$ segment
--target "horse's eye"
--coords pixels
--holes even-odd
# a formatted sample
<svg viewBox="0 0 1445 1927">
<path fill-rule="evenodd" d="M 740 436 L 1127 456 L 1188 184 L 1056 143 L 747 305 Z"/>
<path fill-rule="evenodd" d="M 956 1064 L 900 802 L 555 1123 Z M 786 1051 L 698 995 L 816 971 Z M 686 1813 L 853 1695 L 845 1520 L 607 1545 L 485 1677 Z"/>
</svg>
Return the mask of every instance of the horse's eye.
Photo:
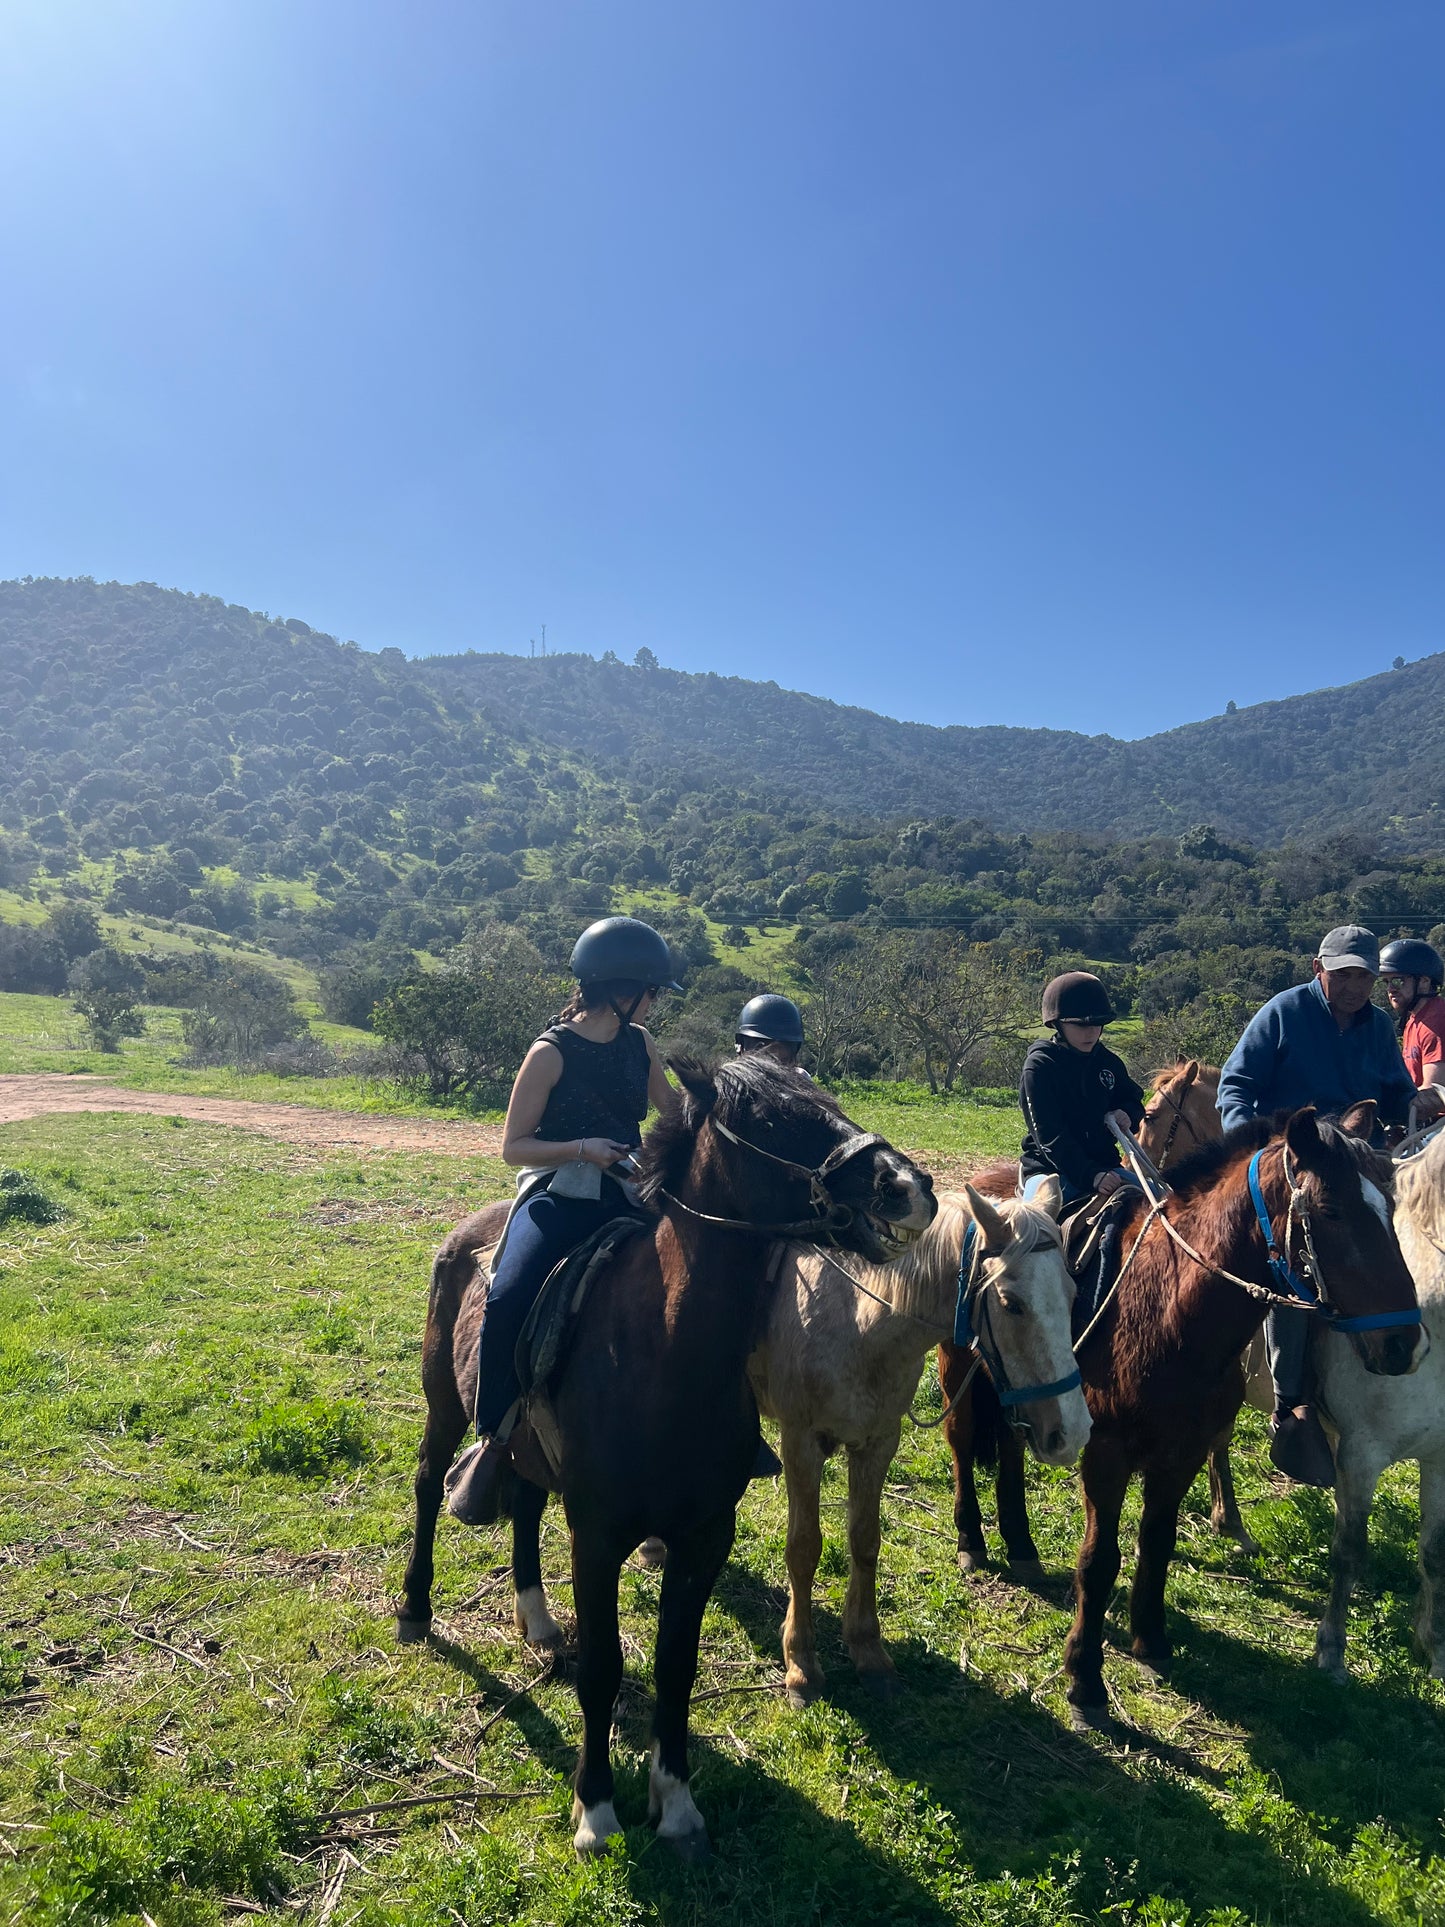
<svg viewBox="0 0 1445 1927">
<path fill-rule="evenodd" d="M 1024 1316 L 1027 1308 L 1021 1301 L 1014 1297 L 1002 1296 L 1001 1302 L 1005 1311 L 1012 1316 Z"/>
</svg>

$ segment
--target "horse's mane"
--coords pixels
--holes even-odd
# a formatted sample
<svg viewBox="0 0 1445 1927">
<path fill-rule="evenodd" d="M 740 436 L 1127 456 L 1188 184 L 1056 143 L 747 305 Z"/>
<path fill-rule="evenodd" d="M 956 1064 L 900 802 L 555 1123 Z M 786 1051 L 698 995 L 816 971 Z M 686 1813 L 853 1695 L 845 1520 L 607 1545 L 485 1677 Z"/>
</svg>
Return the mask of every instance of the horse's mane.
<svg viewBox="0 0 1445 1927">
<path fill-rule="evenodd" d="M 637 1186 L 645 1202 L 653 1202 L 660 1190 L 675 1190 L 687 1175 L 703 1123 L 710 1114 L 731 1128 L 738 1128 L 745 1114 L 763 1109 L 779 1121 L 802 1120 L 822 1112 L 838 1118 L 844 1115 L 835 1097 L 796 1068 L 780 1065 L 761 1053 L 751 1053 L 716 1065 L 681 1055 L 668 1060 L 683 1086 L 678 1102 L 662 1115 L 646 1136 L 638 1156 L 641 1173 Z M 715 1092 L 714 1102 L 705 1102 L 702 1093 L 710 1088 Z"/>
<path fill-rule="evenodd" d="M 903 1315 L 917 1315 L 916 1307 L 928 1294 L 955 1283 L 963 1237 L 972 1216 L 962 1193 L 944 1191 L 936 1194 L 937 1212 L 932 1224 L 897 1259 L 885 1265 L 873 1265 L 852 1256 L 847 1263 L 847 1271 Z M 1061 1245 L 1061 1232 L 1047 1212 L 1018 1198 L 991 1200 L 1009 1222 L 1013 1237 L 1007 1251 L 1022 1256 L 1045 1244 Z M 817 1254 L 820 1264 L 830 1262 L 824 1253 Z"/>
<path fill-rule="evenodd" d="M 1186 1070 L 1191 1062 L 1196 1066 L 1195 1083 L 1212 1082 L 1217 1086 L 1222 1074 L 1221 1068 L 1197 1059 L 1178 1057 L 1170 1063 L 1158 1066 L 1149 1073 L 1146 1081 L 1146 1088 L 1157 1091 L 1163 1082 L 1174 1083 L 1178 1074 Z"/>
<path fill-rule="evenodd" d="M 1397 1202 L 1413 1228 L 1439 1249 L 1445 1244 L 1445 1131 L 1415 1156 L 1404 1161 L 1396 1169 Z"/>
</svg>

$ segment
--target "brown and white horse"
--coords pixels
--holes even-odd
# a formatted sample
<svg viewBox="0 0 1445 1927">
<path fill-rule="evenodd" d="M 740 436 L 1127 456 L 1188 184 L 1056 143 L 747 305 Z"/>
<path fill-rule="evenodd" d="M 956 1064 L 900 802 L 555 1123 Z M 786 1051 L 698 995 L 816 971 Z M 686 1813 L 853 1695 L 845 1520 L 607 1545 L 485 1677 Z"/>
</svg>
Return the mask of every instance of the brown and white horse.
<svg viewBox="0 0 1445 1927">
<path fill-rule="evenodd" d="M 641 1191 L 658 1215 L 645 1231 L 625 1245 L 590 1289 L 550 1396 L 561 1444 L 560 1484 L 571 1540 L 583 1741 L 575 1782 L 574 1843 L 580 1853 L 598 1852 L 618 1830 L 610 1752 L 611 1711 L 622 1677 L 617 1588 L 622 1562 L 646 1535 L 661 1537 L 667 1551 L 654 1665 L 656 1701 L 649 1809 L 661 1835 L 685 1859 L 707 1854 L 707 1833 L 688 1786 L 687 1723 L 703 1613 L 734 1538 L 737 1506 L 755 1462 L 760 1427 L 745 1363 L 764 1322 L 769 1246 L 780 1236 L 811 1232 L 866 1260 L 886 1261 L 926 1228 L 936 1208 L 927 1176 L 880 1139 L 857 1130 L 828 1095 L 804 1075 L 751 1055 L 712 1072 L 684 1060 L 672 1065 L 683 1086 L 682 1101 L 649 1133 L 641 1152 Z M 444 1474 L 465 1434 L 475 1386 L 478 1281 L 471 1281 L 459 1302 L 434 1277 L 422 1371 L 429 1412 L 416 1481 L 417 1522 L 397 1630 L 417 1638 L 431 1623 L 432 1545 Z"/>
</svg>

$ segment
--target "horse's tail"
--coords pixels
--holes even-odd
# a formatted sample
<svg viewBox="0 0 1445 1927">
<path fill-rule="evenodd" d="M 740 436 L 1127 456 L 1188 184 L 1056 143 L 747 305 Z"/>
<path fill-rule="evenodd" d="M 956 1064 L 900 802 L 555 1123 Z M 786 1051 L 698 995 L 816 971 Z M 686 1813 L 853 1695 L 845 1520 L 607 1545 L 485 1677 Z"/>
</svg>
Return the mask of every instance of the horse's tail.
<svg viewBox="0 0 1445 1927">
<path fill-rule="evenodd" d="M 1001 1444 L 1007 1424 L 996 1390 L 986 1370 L 975 1372 L 971 1388 L 973 1423 L 973 1454 L 975 1463 L 985 1469 L 994 1469 L 998 1463 Z"/>
</svg>

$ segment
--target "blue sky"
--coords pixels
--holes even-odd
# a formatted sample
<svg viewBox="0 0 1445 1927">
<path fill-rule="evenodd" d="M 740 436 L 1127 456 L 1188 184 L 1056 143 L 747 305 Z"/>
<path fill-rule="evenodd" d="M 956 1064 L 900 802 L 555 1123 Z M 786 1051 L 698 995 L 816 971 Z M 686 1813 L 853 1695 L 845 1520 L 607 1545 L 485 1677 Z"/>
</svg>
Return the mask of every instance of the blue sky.
<svg viewBox="0 0 1445 1927">
<path fill-rule="evenodd" d="M 1445 16 L 1437 0 L 911 3 L 595 0 L 9 0 L 0 88 L 0 575 L 84 573 L 205 590 L 381 648 L 526 648 L 654 650 L 667 665 L 756 676 L 924 721 L 1046 723 L 1133 736 L 1248 702 L 1361 676 L 1445 646 L 1445 251 L 1441 251 Z"/>
</svg>

